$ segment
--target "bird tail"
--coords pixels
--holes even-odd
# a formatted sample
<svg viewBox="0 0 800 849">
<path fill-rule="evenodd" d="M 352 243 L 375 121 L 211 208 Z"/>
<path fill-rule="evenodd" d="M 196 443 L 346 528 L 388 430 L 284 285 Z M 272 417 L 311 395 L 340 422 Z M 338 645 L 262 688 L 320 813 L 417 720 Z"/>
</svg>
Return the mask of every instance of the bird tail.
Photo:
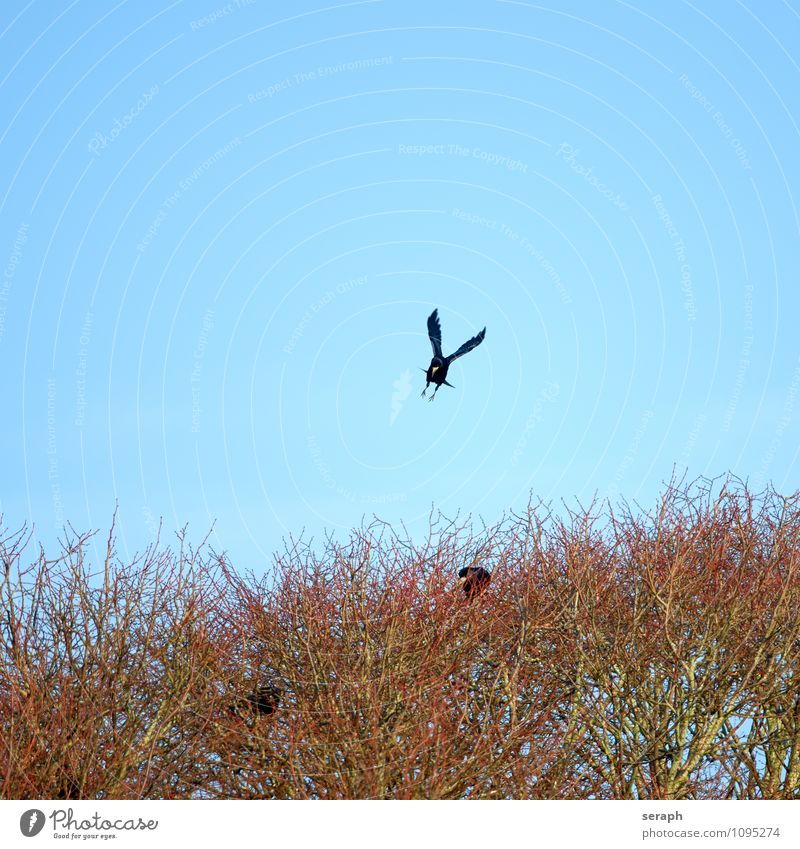
<svg viewBox="0 0 800 849">
<path fill-rule="evenodd" d="M 446 380 L 443 380 L 444 384 L 451 388 L 455 388 L 453 385 Z"/>
</svg>

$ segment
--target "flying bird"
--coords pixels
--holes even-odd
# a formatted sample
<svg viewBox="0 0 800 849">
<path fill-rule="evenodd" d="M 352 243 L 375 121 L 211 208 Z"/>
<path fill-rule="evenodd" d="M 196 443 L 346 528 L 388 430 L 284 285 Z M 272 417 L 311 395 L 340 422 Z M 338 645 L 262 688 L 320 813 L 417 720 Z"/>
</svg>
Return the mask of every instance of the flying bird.
<svg viewBox="0 0 800 849">
<path fill-rule="evenodd" d="M 430 397 L 430 402 L 434 399 L 439 387 L 443 384 L 454 388 L 446 379 L 450 364 L 458 358 L 469 352 L 483 341 L 486 332 L 486 328 L 463 344 L 452 354 L 446 357 L 443 355 L 441 343 L 441 328 L 437 309 L 436 308 L 427 319 L 428 333 L 433 352 L 433 357 L 426 373 L 426 385 L 420 397 L 425 397 L 427 389 L 431 383 L 436 384 L 434 391 Z"/>
<path fill-rule="evenodd" d="M 488 586 L 491 580 L 491 573 L 483 567 L 470 566 L 462 568 L 458 573 L 459 583 L 469 601 L 481 594 Z"/>
</svg>

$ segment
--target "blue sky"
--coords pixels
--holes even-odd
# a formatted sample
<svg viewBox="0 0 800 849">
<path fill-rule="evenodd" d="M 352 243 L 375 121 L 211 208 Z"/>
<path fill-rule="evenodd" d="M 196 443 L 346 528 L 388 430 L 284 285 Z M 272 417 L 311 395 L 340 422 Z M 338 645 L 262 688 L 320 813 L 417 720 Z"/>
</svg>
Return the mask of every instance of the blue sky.
<svg viewBox="0 0 800 849">
<path fill-rule="evenodd" d="M 2 170 L 0 201 L 0 358 L 4 399 L 0 504 L 7 526 L 35 523 L 37 539 L 49 544 L 67 521 L 78 529 L 107 528 L 116 503 L 122 555 L 148 544 L 162 516 L 167 536 L 186 523 L 196 541 L 216 522 L 212 542 L 242 568 L 260 570 L 287 534 L 341 532 L 374 514 L 422 534 L 432 508 L 495 519 L 533 498 L 553 501 L 625 496 L 648 504 L 676 467 L 692 478 L 730 473 L 787 492 L 800 487 L 799 215 L 792 187 L 800 185 L 800 7 L 797 3 L 469 2 L 456 9 L 428 2 L 274 3 L 261 2 L 21 2 L 6 0 L 0 13 L 0 87 Z M 447 350 L 487 326 L 486 342 L 454 365 L 434 404 L 419 399 L 430 354 L 424 320 L 438 306 Z"/>
</svg>

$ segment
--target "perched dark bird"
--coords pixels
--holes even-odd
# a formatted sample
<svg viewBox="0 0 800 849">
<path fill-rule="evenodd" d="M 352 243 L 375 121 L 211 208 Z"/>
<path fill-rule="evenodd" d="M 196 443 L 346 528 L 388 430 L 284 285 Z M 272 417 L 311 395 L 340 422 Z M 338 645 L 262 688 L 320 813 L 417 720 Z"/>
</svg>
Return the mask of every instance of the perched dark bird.
<svg viewBox="0 0 800 849">
<path fill-rule="evenodd" d="M 248 720 L 255 718 L 272 716 L 276 711 L 280 703 L 282 693 L 276 686 L 270 684 L 257 687 L 249 694 L 245 696 L 239 696 L 229 708 L 230 713 L 241 719 Z"/>
<path fill-rule="evenodd" d="M 488 586 L 491 580 L 491 573 L 482 567 L 470 566 L 461 569 L 458 574 L 460 584 L 468 600 L 471 600 L 481 594 Z"/>
<path fill-rule="evenodd" d="M 426 386 L 420 397 L 425 397 L 426 391 L 431 383 L 437 384 L 429 400 L 433 400 L 439 387 L 443 384 L 453 387 L 446 379 L 450 364 L 458 358 L 469 352 L 483 341 L 486 332 L 486 328 L 466 342 L 452 354 L 446 357 L 443 354 L 441 344 L 441 328 L 437 309 L 433 310 L 427 321 L 428 333 L 433 352 L 433 357 L 426 373 Z"/>
<path fill-rule="evenodd" d="M 272 685 L 266 685 L 258 688 L 251 694 L 246 697 L 246 700 L 252 709 L 262 716 L 270 716 L 276 711 L 280 703 L 281 692 Z"/>
</svg>

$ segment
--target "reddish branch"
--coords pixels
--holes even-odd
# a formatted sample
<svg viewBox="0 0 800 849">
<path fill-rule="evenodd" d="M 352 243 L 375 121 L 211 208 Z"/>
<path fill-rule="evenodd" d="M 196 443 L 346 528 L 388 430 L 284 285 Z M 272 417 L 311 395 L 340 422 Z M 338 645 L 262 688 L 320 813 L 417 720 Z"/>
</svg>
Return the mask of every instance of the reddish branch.
<svg viewBox="0 0 800 849">
<path fill-rule="evenodd" d="M 265 577 L 241 576 L 224 559 L 180 541 L 177 551 L 158 544 L 127 564 L 116 555 L 112 528 L 104 562 L 90 564 L 87 535 L 69 534 L 57 558 L 29 557 L 26 533 L 2 533 L 0 551 L 0 792 L 12 798 L 800 798 L 800 496 L 754 495 L 730 482 L 720 491 L 671 485 L 651 513 L 594 505 L 559 518 L 540 505 L 480 533 L 440 518 L 424 540 L 412 541 L 377 522 L 319 550 L 293 541 Z M 476 568 L 492 575 L 465 595 L 457 580 Z"/>
</svg>

